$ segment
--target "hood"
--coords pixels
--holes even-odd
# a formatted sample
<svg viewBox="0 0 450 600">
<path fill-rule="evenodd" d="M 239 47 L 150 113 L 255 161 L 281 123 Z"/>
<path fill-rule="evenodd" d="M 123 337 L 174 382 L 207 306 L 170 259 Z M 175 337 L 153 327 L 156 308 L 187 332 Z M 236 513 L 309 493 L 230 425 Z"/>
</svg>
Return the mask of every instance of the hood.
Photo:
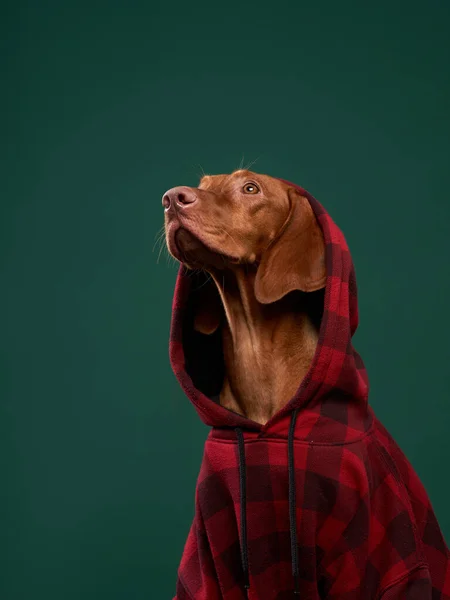
<svg viewBox="0 0 450 600">
<path fill-rule="evenodd" d="M 181 265 L 178 272 L 173 299 L 169 352 L 172 369 L 183 390 L 206 425 L 218 428 L 240 427 L 250 432 L 270 431 L 274 435 L 287 436 L 289 417 L 294 410 L 298 413 L 297 435 L 314 435 L 317 440 L 323 430 L 337 438 L 348 438 L 352 431 L 359 435 L 368 427 L 368 408 L 367 404 L 369 385 L 367 374 L 362 359 L 353 347 L 352 338 L 358 326 L 357 289 L 353 262 L 344 236 L 320 203 L 304 189 L 285 180 L 280 180 L 296 189 L 308 199 L 323 234 L 326 248 L 326 269 L 327 275 L 325 291 L 319 297 L 323 305 L 318 344 L 309 370 L 291 400 L 263 426 L 221 406 L 216 399 L 220 391 L 224 374 L 224 366 L 220 328 L 216 333 L 207 336 L 197 332 L 193 328 L 195 293 L 206 281 L 205 273 L 192 271 Z M 322 429 L 317 425 L 324 420 Z"/>
</svg>

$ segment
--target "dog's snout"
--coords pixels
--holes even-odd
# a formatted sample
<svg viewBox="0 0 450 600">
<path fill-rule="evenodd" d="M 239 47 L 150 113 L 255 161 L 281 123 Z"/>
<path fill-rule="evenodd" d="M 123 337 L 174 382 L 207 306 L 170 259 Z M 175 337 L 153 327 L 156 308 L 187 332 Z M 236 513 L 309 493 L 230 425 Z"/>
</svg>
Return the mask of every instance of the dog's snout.
<svg viewBox="0 0 450 600">
<path fill-rule="evenodd" d="M 192 204 L 198 199 L 195 193 L 190 187 L 176 187 L 167 191 L 164 195 L 162 199 L 162 204 L 166 211 L 170 210 L 173 207 L 184 207 L 188 205 Z"/>
</svg>

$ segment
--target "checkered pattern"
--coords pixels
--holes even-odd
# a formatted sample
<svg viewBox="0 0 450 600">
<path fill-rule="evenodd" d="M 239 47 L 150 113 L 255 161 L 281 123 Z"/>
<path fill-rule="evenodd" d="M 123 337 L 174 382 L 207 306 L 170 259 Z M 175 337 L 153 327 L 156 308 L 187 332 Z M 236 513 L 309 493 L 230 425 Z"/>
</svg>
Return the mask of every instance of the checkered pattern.
<svg viewBox="0 0 450 600">
<path fill-rule="evenodd" d="M 327 281 L 318 348 L 309 372 L 291 402 L 263 427 L 222 407 L 211 399 L 219 391 L 223 370 L 220 337 L 197 334 L 192 327 L 192 299 L 200 275 L 180 267 L 175 290 L 170 343 L 170 358 L 175 375 L 203 421 L 212 427 L 207 440 L 196 491 L 195 515 L 180 564 L 176 593 L 176 600 L 283 600 L 293 598 L 289 520 L 287 438 L 292 409 L 298 408 L 294 444 L 298 549 L 300 572 L 300 598 L 338 600 L 450 600 L 450 569 L 449 552 L 423 486 L 402 452 L 368 405 L 368 380 L 365 367 L 350 341 L 358 325 L 357 295 L 354 268 L 344 236 L 321 205 L 303 189 L 293 185 L 307 197 L 323 231 L 326 245 Z M 239 536 L 241 531 L 238 451 L 235 427 L 243 428 L 245 442 L 248 549 L 250 590 L 244 591 Z"/>
</svg>

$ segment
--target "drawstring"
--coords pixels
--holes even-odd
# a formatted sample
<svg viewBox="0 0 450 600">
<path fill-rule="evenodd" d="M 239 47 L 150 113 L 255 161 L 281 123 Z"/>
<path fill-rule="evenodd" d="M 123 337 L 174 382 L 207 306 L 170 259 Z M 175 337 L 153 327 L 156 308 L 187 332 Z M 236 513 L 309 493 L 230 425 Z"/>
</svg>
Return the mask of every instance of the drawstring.
<svg viewBox="0 0 450 600">
<path fill-rule="evenodd" d="M 288 464 L 289 486 L 289 509 L 290 531 L 292 566 L 292 572 L 294 579 L 294 594 L 299 595 L 299 576 L 298 553 L 297 528 L 296 511 L 296 496 L 295 475 L 294 452 L 294 441 L 295 425 L 297 414 L 297 409 L 295 409 L 292 414 L 288 437 Z"/>
<path fill-rule="evenodd" d="M 296 499 L 295 476 L 294 451 L 294 440 L 295 426 L 297 415 L 297 408 L 292 413 L 288 437 L 288 470 L 289 492 L 289 509 L 290 531 L 292 566 L 292 572 L 294 579 L 294 594 L 299 596 L 299 575 L 298 552 L 298 543 L 296 513 Z M 245 455 L 245 446 L 242 428 L 235 428 L 238 443 L 239 465 L 240 501 L 240 514 L 241 528 L 240 535 L 241 557 L 242 566 L 244 577 L 244 586 L 247 591 L 250 587 L 248 561 L 247 526 L 246 466 Z"/>
<path fill-rule="evenodd" d="M 241 558 L 244 577 L 244 586 L 247 591 L 250 586 L 249 582 L 248 559 L 247 530 L 246 492 L 246 473 L 245 450 L 244 439 L 242 431 L 239 427 L 235 429 L 238 441 L 239 461 L 240 498 L 241 543 Z"/>
</svg>

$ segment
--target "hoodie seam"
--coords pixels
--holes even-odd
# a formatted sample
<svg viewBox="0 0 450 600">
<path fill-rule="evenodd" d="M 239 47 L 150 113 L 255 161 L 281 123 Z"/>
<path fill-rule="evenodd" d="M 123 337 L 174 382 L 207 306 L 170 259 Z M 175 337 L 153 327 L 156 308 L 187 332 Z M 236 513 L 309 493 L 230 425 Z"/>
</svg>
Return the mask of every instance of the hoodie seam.
<svg viewBox="0 0 450 600">
<path fill-rule="evenodd" d="M 302 440 L 294 439 L 294 444 L 297 445 L 308 446 L 341 447 L 359 443 L 373 434 L 374 424 L 372 424 L 370 428 L 361 436 L 353 440 L 338 442 L 317 442 L 310 440 Z M 249 444 L 261 442 L 268 442 L 273 443 L 286 444 L 288 438 L 262 437 L 263 438 L 246 439 L 244 443 Z M 230 439 L 222 439 L 214 437 L 210 437 L 205 441 L 208 443 L 212 442 L 222 444 L 228 444 L 235 445 L 237 441 Z"/>
<path fill-rule="evenodd" d="M 413 567 L 401 575 L 397 577 L 394 581 L 390 583 L 381 590 L 378 596 L 378 600 L 382 600 L 384 595 L 393 588 L 403 581 L 408 577 L 417 571 L 424 569 L 428 572 L 428 565 L 422 561 L 421 563 Z"/>
</svg>

